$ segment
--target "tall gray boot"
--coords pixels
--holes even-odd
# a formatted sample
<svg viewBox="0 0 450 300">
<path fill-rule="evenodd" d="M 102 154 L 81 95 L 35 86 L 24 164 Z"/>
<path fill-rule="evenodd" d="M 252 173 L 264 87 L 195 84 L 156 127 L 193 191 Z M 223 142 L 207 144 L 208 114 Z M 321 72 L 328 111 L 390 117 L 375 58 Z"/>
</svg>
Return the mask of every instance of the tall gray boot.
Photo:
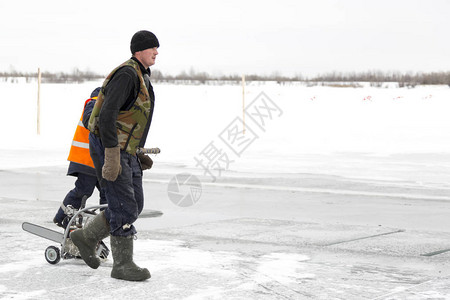
<svg viewBox="0 0 450 300">
<path fill-rule="evenodd" d="M 80 254 L 83 259 L 88 266 L 94 269 L 98 268 L 100 264 L 100 260 L 96 254 L 96 250 L 98 242 L 110 235 L 110 226 L 104 214 L 104 211 L 102 211 L 89 222 L 81 229 L 76 230 L 70 233 L 70 237 L 73 242 L 77 247 L 80 252 Z"/>
<path fill-rule="evenodd" d="M 111 244 L 111 248 L 114 262 L 113 263 L 113 268 L 111 273 L 111 277 L 118 279 L 126 280 L 131 281 L 142 281 L 150 278 L 151 276 L 149 271 L 145 268 L 141 268 L 136 265 L 133 261 L 133 236 L 124 237 L 120 236 L 112 236 L 112 234 L 110 238 Z"/>
</svg>

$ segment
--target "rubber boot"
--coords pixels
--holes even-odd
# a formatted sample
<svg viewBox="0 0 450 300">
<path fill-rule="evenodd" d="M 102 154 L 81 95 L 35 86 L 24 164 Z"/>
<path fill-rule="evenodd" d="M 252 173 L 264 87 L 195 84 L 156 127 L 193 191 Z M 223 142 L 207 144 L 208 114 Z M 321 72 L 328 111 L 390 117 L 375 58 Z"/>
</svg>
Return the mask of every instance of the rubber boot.
<svg viewBox="0 0 450 300">
<path fill-rule="evenodd" d="M 145 268 L 141 268 L 136 265 L 133 261 L 133 236 L 124 237 L 120 236 L 112 236 L 112 234 L 110 238 L 111 244 L 111 248 L 114 262 L 113 263 L 113 268 L 111 273 L 111 277 L 118 279 L 126 280 L 131 281 L 142 281 L 150 278 L 151 276 L 149 271 Z"/>
<path fill-rule="evenodd" d="M 108 222 L 105 217 L 103 210 L 89 222 L 81 229 L 76 230 L 70 233 L 70 237 L 73 242 L 77 247 L 80 252 L 80 255 L 85 262 L 88 266 L 94 269 L 98 268 L 100 264 L 100 258 L 96 254 L 96 250 L 98 243 L 103 239 L 109 236 L 110 232 L 110 226 Z"/>
</svg>

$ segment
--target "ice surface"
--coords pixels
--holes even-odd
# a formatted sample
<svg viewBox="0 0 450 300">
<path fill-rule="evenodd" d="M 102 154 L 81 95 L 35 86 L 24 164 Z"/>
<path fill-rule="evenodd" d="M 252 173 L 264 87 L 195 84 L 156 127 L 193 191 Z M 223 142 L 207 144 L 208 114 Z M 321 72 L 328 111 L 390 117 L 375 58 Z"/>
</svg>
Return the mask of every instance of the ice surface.
<svg viewBox="0 0 450 300">
<path fill-rule="evenodd" d="M 157 99 L 152 127 L 146 147 L 161 147 L 162 152 L 154 158 L 154 168 L 144 174 L 145 210 L 162 210 L 163 217 L 139 219 L 136 223 L 139 232 L 135 247 L 135 261 L 151 270 L 152 278 L 144 283 L 120 282 L 109 277 L 113 258 L 106 259 L 98 270 L 91 270 L 80 260 L 63 260 L 53 267 L 44 260 L 44 249 L 52 243 L 21 231 L 21 222 L 26 221 L 54 228 L 51 222 L 60 202 L 73 185 L 73 178 L 66 176 L 68 150 L 85 100 L 100 81 L 80 84 L 44 84 L 41 88 L 41 135 L 36 134 L 36 83 L 0 83 L 0 98 L 6 111 L 10 106 L 13 113 L 5 113 L 2 118 L 2 138 L 0 142 L 0 200 L 2 212 L 0 219 L 0 299 L 17 299 L 93 298 L 210 299 L 449 299 L 449 252 L 427 257 L 422 255 L 450 248 L 450 164 L 450 117 L 450 89 L 446 86 L 426 86 L 414 88 L 341 88 L 322 86 L 311 87 L 301 84 L 251 84 L 246 87 L 245 106 L 263 92 L 280 108 L 281 114 L 274 114 L 261 129 L 246 115 L 246 127 L 258 136 L 240 155 L 235 155 L 219 137 L 237 117 L 243 118 L 242 91 L 239 85 L 190 85 L 154 84 Z M 176 207 L 168 198 L 168 181 L 177 174 L 186 172 L 197 175 L 202 183 L 202 197 L 193 207 Z M 211 142 L 230 157 L 230 163 L 219 172 L 215 181 L 195 161 Z M 94 204 L 99 197 L 93 196 L 88 202 Z"/>
</svg>

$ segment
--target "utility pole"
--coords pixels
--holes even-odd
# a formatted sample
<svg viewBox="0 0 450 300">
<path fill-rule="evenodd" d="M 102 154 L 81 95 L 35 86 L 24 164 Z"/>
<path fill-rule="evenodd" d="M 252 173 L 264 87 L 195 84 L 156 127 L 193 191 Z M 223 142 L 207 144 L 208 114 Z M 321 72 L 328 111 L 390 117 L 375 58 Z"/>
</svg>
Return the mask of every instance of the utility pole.
<svg viewBox="0 0 450 300">
<path fill-rule="evenodd" d="M 40 135 L 40 91 L 41 79 L 41 75 L 40 68 L 38 68 L 38 85 L 37 102 L 37 135 Z"/>
<path fill-rule="evenodd" d="M 245 121 L 245 76 L 243 73 L 242 78 L 242 105 L 243 123 L 243 133 L 244 135 L 246 130 Z"/>
</svg>

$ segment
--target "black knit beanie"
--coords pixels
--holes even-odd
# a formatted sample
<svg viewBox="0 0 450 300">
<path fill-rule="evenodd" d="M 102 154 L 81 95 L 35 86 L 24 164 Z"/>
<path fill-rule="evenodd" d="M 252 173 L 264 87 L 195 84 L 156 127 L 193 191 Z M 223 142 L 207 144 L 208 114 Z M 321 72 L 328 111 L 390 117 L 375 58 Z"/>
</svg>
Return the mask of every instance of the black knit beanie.
<svg viewBox="0 0 450 300">
<path fill-rule="evenodd" d="M 152 32 L 144 30 L 143 30 L 136 32 L 133 36 L 131 40 L 130 47 L 131 53 L 133 54 L 136 52 L 144 50 L 150 48 L 159 47 L 159 43 L 157 38 Z"/>
</svg>

